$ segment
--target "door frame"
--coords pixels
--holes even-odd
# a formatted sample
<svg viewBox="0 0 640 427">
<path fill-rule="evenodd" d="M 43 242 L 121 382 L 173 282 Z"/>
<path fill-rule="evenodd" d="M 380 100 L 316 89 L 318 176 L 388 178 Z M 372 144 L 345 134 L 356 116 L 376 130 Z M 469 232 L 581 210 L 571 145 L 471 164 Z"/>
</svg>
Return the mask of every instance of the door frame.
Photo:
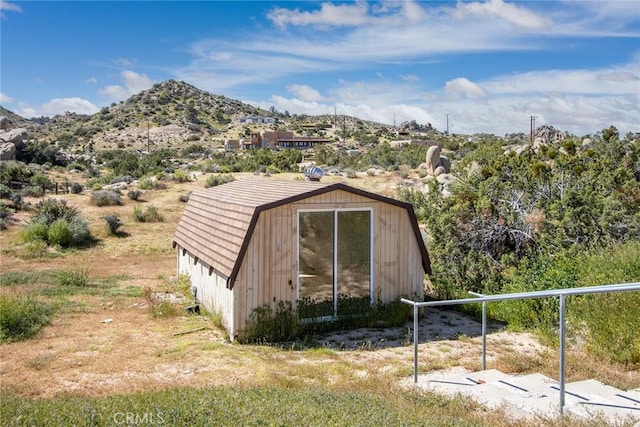
<svg viewBox="0 0 640 427">
<path fill-rule="evenodd" d="M 337 316 L 339 276 L 338 265 L 338 212 L 358 212 L 367 211 L 370 213 L 369 242 L 369 283 L 370 305 L 374 304 L 374 290 L 375 288 L 374 281 L 374 207 L 354 207 L 352 208 L 322 208 L 298 209 L 296 215 L 296 275 L 297 279 L 296 294 L 296 302 L 300 297 L 300 287 L 301 283 L 300 276 L 300 214 L 310 212 L 333 212 L 333 258 L 332 262 L 333 266 L 333 296 L 334 314 L 331 316 L 323 316 L 320 320 L 329 320 L 333 319 Z M 317 320 L 315 319 L 306 319 L 309 320 Z"/>
</svg>

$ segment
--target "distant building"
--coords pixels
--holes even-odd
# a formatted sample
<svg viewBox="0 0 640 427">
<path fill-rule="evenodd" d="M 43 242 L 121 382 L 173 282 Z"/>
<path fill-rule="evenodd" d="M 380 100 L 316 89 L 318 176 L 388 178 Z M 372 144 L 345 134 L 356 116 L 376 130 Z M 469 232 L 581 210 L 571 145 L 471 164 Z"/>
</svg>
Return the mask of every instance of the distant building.
<svg viewBox="0 0 640 427">
<path fill-rule="evenodd" d="M 293 132 L 289 131 L 258 131 L 250 133 L 250 139 L 228 140 L 225 141 L 225 148 L 229 150 L 256 148 L 268 148 L 272 149 L 287 148 L 306 149 L 315 147 L 316 145 L 330 142 L 328 138 L 314 137 L 295 136 Z"/>
<path fill-rule="evenodd" d="M 262 116 L 256 115 L 249 115 L 243 117 L 239 119 L 238 120 L 239 123 L 254 124 L 275 124 L 275 119 L 271 117 Z"/>
</svg>

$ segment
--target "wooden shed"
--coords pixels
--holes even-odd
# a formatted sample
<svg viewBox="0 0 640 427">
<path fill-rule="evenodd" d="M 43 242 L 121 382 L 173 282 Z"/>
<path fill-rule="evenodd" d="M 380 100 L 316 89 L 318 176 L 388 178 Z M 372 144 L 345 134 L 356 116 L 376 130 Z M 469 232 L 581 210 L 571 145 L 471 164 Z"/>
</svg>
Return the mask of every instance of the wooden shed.
<svg viewBox="0 0 640 427">
<path fill-rule="evenodd" d="M 174 246 L 177 250 L 177 274 L 189 274 L 194 296 L 208 311 L 220 313 L 223 324 L 232 337 L 241 336 L 253 311 L 266 305 L 274 307 L 280 302 L 291 302 L 303 320 L 334 319 L 348 309 L 340 301 L 359 299 L 370 304 L 391 302 L 401 296 L 423 298 L 424 274 L 430 272 L 429 258 L 412 206 L 406 203 L 342 184 L 307 181 L 286 181 L 253 177 L 194 192 L 191 194 L 174 236 Z M 303 311 L 302 305 L 315 309 Z"/>
</svg>

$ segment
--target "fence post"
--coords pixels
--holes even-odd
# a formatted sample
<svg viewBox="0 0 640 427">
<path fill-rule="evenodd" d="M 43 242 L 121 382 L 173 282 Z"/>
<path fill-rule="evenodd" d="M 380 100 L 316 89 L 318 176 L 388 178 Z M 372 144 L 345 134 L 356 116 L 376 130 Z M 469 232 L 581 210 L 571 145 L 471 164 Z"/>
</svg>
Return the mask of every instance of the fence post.
<svg viewBox="0 0 640 427">
<path fill-rule="evenodd" d="M 418 380 L 418 306 L 414 303 L 413 307 L 414 327 L 414 335 L 413 339 L 414 343 L 414 383 L 417 384 Z"/>
<path fill-rule="evenodd" d="M 560 301 L 559 314 L 560 319 L 559 330 L 560 349 L 559 366 L 559 405 L 560 414 L 563 415 L 563 410 L 565 402 L 565 310 L 565 294 L 559 295 Z"/>
<path fill-rule="evenodd" d="M 482 363 L 482 371 L 486 370 L 486 334 L 487 312 L 487 302 L 483 300 L 482 305 L 482 355 L 481 359 Z M 478 297 L 484 297 L 487 295 L 470 291 L 469 290 L 469 294 Z"/>
</svg>

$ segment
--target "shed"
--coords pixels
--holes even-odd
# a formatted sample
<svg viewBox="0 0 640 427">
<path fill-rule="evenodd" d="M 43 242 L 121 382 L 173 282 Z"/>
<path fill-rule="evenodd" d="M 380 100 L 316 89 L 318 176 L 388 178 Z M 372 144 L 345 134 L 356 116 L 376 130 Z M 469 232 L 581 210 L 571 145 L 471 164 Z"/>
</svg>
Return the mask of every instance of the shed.
<svg viewBox="0 0 640 427">
<path fill-rule="evenodd" d="M 177 251 L 177 273 L 189 275 L 194 296 L 207 310 L 221 315 L 222 323 L 232 337 L 241 336 L 253 311 L 267 305 L 274 307 L 280 302 L 291 302 L 303 320 L 335 319 L 354 305 L 340 302 L 358 300 L 370 304 L 391 302 L 401 296 L 423 298 L 424 273 L 430 273 L 430 264 L 426 248 L 412 206 L 406 203 L 339 183 L 276 180 L 272 178 L 250 177 L 192 193 L 174 235 L 173 244 Z"/>
</svg>

